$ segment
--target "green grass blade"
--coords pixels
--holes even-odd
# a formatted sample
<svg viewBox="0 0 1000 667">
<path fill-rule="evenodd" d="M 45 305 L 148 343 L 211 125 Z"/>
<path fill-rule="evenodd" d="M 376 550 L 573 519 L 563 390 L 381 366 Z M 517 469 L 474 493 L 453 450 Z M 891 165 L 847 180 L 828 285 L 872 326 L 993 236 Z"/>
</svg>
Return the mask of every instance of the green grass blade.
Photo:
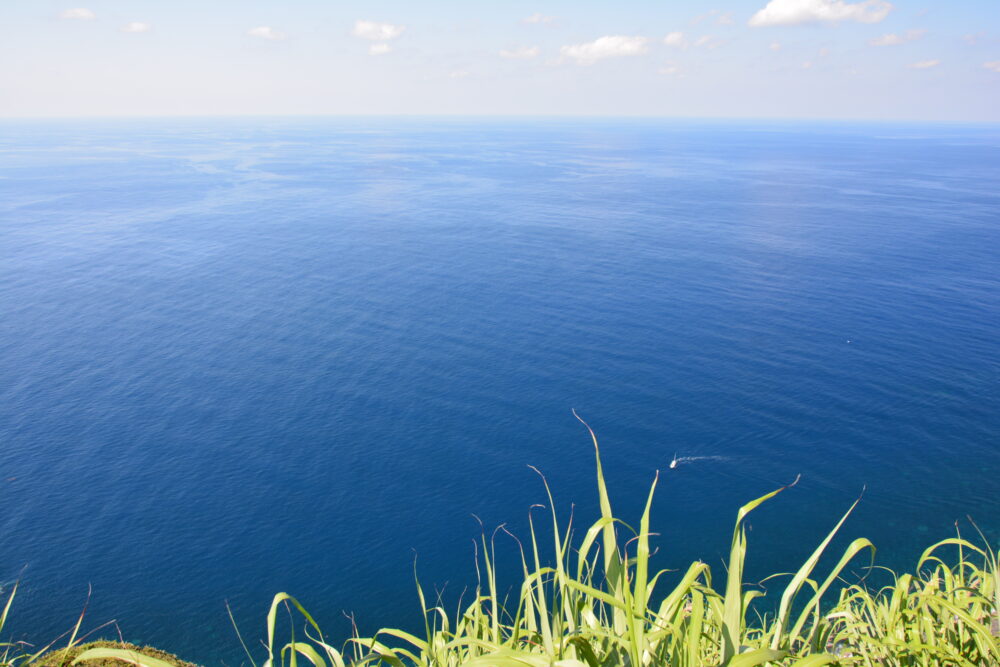
<svg viewBox="0 0 1000 667">
<path fill-rule="evenodd" d="M 756 667 L 765 663 L 780 660 L 787 656 L 787 651 L 778 651 L 766 648 L 759 648 L 734 656 L 724 664 L 728 667 Z"/>
<path fill-rule="evenodd" d="M 143 655 L 137 652 L 123 649 L 103 648 L 91 648 L 83 652 L 74 659 L 72 663 L 73 665 L 94 660 L 119 660 L 140 667 L 173 667 L 170 663 L 148 656 Z"/>
<path fill-rule="evenodd" d="M 789 623 L 789 619 L 794 601 L 805 581 L 812 573 L 826 549 L 847 519 L 860 502 L 860 497 L 850 507 L 802 566 L 801 566 L 783 592 L 775 625 L 771 648 L 776 650 L 789 645 L 790 640 L 796 636 L 795 632 L 789 637 L 784 634 Z"/>
<path fill-rule="evenodd" d="M 798 482 L 798 477 L 792 483 L 762 496 L 746 504 L 739 509 L 731 546 L 724 606 L 722 640 L 722 663 L 728 662 L 738 651 L 740 644 L 744 622 L 744 606 L 742 588 L 743 570 L 746 553 L 746 542 L 744 520 L 757 507 Z"/>
</svg>

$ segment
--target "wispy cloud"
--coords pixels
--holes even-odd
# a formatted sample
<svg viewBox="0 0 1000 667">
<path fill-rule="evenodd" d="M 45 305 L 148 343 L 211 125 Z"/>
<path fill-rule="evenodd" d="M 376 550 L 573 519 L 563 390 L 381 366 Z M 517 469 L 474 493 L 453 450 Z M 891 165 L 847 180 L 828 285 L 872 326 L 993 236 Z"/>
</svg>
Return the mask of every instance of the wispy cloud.
<svg viewBox="0 0 1000 667">
<path fill-rule="evenodd" d="M 133 21 L 123 25 L 120 29 L 121 32 L 130 33 L 142 33 L 149 32 L 152 27 L 149 23 L 137 21 Z"/>
<path fill-rule="evenodd" d="M 684 49 L 688 47 L 688 42 L 683 32 L 677 31 L 668 33 L 664 38 L 662 42 L 666 45 L 675 48 Z"/>
<path fill-rule="evenodd" d="M 388 43 L 382 42 L 372 44 L 369 48 L 369 54 L 375 56 L 387 54 L 391 52 L 392 50 L 391 46 Z"/>
<path fill-rule="evenodd" d="M 715 39 L 713 35 L 701 35 L 694 43 L 695 48 L 701 48 L 714 49 L 722 45 L 723 42 Z"/>
<path fill-rule="evenodd" d="M 551 25 L 555 20 L 555 16 L 547 16 L 540 13 L 535 13 L 521 20 L 521 23 L 526 24 L 536 24 Z"/>
<path fill-rule="evenodd" d="M 994 72 L 1000 73 L 1000 60 L 995 61 L 991 61 L 983 63 L 983 68 L 990 70 Z"/>
<path fill-rule="evenodd" d="M 634 56 L 646 53 L 647 49 L 648 37 L 614 35 L 601 37 L 591 42 L 562 46 L 560 52 L 563 60 L 570 59 L 581 65 L 591 65 L 600 60 L 613 57 Z"/>
<path fill-rule="evenodd" d="M 357 37 L 374 41 L 384 42 L 398 38 L 405 30 L 405 26 L 365 20 L 357 20 L 351 33 Z"/>
<path fill-rule="evenodd" d="M 714 22 L 719 25 L 730 25 L 735 23 L 732 11 L 724 11 L 717 9 L 713 9 L 705 13 L 697 16 L 690 22 L 695 25 L 696 25 L 704 21 L 714 19 Z"/>
<path fill-rule="evenodd" d="M 530 47 L 524 47 L 508 50 L 502 50 L 498 53 L 501 57 L 509 59 L 531 59 L 537 57 L 541 51 L 538 46 L 532 46 Z"/>
<path fill-rule="evenodd" d="M 776 52 L 781 50 L 783 45 L 779 42 L 775 41 L 770 44 L 768 48 L 772 51 Z"/>
<path fill-rule="evenodd" d="M 913 69 L 930 69 L 936 67 L 941 64 L 940 60 L 935 59 L 933 60 L 928 60 L 920 61 L 912 63 L 907 66 Z"/>
<path fill-rule="evenodd" d="M 66 9 L 59 14 L 59 18 L 65 20 L 92 20 L 96 18 L 95 13 L 89 9 L 83 8 L 74 8 L 70 9 Z"/>
<path fill-rule="evenodd" d="M 917 40 L 924 36 L 926 29 L 915 29 L 902 33 L 888 33 L 873 39 L 869 43 L 873 46 L 894 46 Z"/>
<path fill-rule="evenodd" d="M 659 74 L 670 76 L 675 76 L 681 72 L 680 66 L 675 63 L 669 62 L 664 64 L 659 70 Z"/>
<path fill-rule="evenodd" d="M 472 74 L 467 70 L 456 70 L 449 73 L 449 78 L 458 79 L 466 78 Z"/>
<path fill-rule="evenodd" d="M 766 6 L 754 14 L 749 21 L 749 25 L 755 27 L 805 24 L 803 23 L 854 21 L 864 23 L 876 23 L 882 21 L 894 7 L 888 0 L 866 0 L 850 3 L 843 0 L 770 0 Z"/>
<path fill-rule="evenodd" d="M 269 26 L 258 26 L 247 31 L 248 36 L 269 40 L 282 40 L 286 38 L 286 34 L 276 30 Z"/>
</svg>

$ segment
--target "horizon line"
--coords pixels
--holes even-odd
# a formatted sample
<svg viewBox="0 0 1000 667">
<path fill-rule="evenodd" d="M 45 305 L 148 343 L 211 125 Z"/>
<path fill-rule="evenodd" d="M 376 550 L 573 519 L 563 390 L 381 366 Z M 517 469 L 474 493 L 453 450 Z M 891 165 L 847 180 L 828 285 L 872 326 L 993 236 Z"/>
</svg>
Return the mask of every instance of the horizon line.
<svg viewBox="0 0 1000 667">
<path fill-rule="evenodd" d="M 0 115 L 0 122 L 10 121 L 184 120 L 237 118 L 244 119 L 420 119 L 477 120 L 493 119 L 516 120 L 602 120 L 692 121 L 715 122 L 752 122 L 775 123 L 802 122 L 947 125 L 1000 125 L 1000 120 L 906 118 L 884 118 L 857 116 L 843 117 L 821 116 L 703 116 L 640 114 L 539 113 L 535 114 L 434 113 L 238 113 L 135 114 L 23 115 Z"/>
</svg>

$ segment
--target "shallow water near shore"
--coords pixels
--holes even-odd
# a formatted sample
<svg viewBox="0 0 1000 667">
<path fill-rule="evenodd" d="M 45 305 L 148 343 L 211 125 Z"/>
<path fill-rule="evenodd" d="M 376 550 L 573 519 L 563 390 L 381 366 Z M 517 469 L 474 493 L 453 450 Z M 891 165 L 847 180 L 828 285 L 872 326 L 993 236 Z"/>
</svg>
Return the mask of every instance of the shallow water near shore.
<svg viewBox="0 0 1000 667">
<path fill-rule="evenodd" d="M 882 564 L 910 568 L 924 546 L 953 534 L 955 522 L 970 514 L 995 544 L 1000 538 L 1000 335 L 1000 128 L 994 126 L 596 120 L 298 119 L 2 121 L 0 133 L 0 582 L 23 578 L 10 627 L 16 637 L 44 643 L 72 626 L 92 583 L 90 625 L 116 618 L 124 636 L 209 665 L 245 661 L 224 609 L 228 599 L 246 637 L 260 638 L 269 597 L 282 589 L 298 596 L 332 636 L 346 636 L 350 611 L 365 631 L 420 622 L 412 571 L 414 553 L 425 589 L 444 588 L 449 603 L 475 581 L 472 542 L 482 522 L 524 534 L 528 506 L 545 498 L 532 464 L 545 473 L 564 512 L 584 526 L 597 516 L 592 447 L 572 407 L 595 427 L 615 508 L 627 521 L 636 518 L 656 469 L 663 471 L 653 518 L 660 567 L 678 568 L 698 557 L 720 565 L 738 506 L 802 474 L 801 483 L 760 510 L 750 533 L 749 578 L 797 567 L 856 497 L 865 496 L 843 535 L 872 538 Z M 501 558 L 516 572 L 513 543 L 500 541 Z"/>
</svg>

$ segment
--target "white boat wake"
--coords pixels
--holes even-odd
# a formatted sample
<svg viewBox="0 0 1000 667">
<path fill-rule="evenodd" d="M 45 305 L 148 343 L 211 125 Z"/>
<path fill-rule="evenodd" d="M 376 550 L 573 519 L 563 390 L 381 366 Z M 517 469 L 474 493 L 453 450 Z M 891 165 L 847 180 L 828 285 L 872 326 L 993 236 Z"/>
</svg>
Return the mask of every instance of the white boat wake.
<svg viewBox="0 0 1000 667">
<path fill-rule="evenodd" d="M 679 465 L 692 463 L 700 461 L 728 461 L 732 459 L 730 457 L 710 455 L 704 456 L 697 456 L 679 457 L 675 454 L 669 465 L 669 468 L 673 469 L 679 466 Z"/>
</svg>

